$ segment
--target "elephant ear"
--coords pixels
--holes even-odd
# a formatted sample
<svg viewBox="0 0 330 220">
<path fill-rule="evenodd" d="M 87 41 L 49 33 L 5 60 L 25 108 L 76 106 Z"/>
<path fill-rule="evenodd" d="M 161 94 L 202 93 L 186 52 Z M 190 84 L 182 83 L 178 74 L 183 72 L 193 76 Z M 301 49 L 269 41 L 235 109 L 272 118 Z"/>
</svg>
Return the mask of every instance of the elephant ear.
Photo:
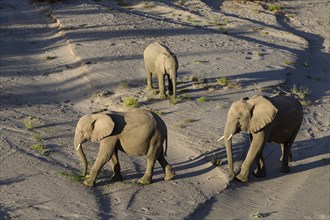
<svg viewBox="0 0 330 220">
<path fill-rule="evenodd" d="M 277 109 L 269 100 L 262 96 L 255 96 L 248 100 L 247 101 L 248 105 L 252 106 L 251 107 L 251 115 L 252 115 L 249 126 L 248 131 L 250 133 L 254 133 L 259 131 L 263 128 L 268 124 L 273 121 L 278 111 Z"/>
<path fill-rule="evenodd" d="M 95 142 L 98 141 L 99 141 L 105 137 L 109 136 L 112 132 L 114 130 L 115 124 L 110 116 L 107 116 L 109 115 L 99 113 L 94 115 L 95 119 L 94 126 L 91 136 L 91 141 Z"/>
</svg>

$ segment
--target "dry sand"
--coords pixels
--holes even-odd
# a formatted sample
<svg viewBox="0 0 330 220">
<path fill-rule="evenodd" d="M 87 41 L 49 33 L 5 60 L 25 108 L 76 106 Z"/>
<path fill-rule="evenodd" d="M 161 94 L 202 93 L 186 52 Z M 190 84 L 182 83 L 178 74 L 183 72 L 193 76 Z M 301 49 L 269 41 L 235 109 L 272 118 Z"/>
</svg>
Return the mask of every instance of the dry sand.
<svg viewBox="0 0 330 220">
<path fill-rule="evenodd" d="M 249 219 L 258 217 L 268 219 L 330 219 L 329 164 L 330 159 L 329 138 L 330 123 L 329 118 L 330 32 L 329 1 L 321 0 L 279 1 L 282 8 L 279 14 L 269 11 L 265 3 L 239 3 L 231 1 L 136 1 L 125 6 L 114 1 L 66 1 L 62 3 L 37 5 L 26 1 L 0 0 L 1 105 L 0 156 L 0 219 Z M 124 182 L 112 182 L 110 165 L 106 165 L 100 175 L 94 188 L 88 188 L 73 178 L 82 170 L 73 147 L 74 126 L 81 115 L 106 108 L 113 110 L 129 110 L 122 102 L 123 97 L 135 97 L 142 107 L 158 112 L 169 127 L 169 146 L 167 158 L 177 172 L 176 179 L 164 182 L 161 168 L 157 164 L 153 184 L 139 187 L 135 182 L 143 174 L 145 167 L 145 157 L 134 157 L 120 154 Z M 230 179 L 226 170 L 226 154 L 222 143 L 215 141 L 222 135 L 228 109 L 232 102 L 241 98 L 258 94 L 271 95 L 279 91 L 290 91 L 295 85 L 311 92 L 305 99 L 303 124 L 293 147 L 292 173 L 286 174 L 279 172 L 280 147 L 269 143 L 265 150 L 267 177 L 261 179 L 250 176 L 250 182 L 245 184 Z M 179 59 L 178 81 L 179 99 L 175 105 L 168 100 L 161 100 L 146 89 L 142 54 L 145 47 L 155 41 L 167 44 Z M 238 168 L 249 145 L 247 134 L 242 133 L 234 136 L 234 148 L 235 164 Z M 99 146 L 93 142 L 84 145 L 89 161 L 93 162 Z M 239 82 L 232 88 L 225 88 L 217 84 L 217 78 L 228 77 L 231 82 Z M 32 118 L 34 130 L 29 132 L 23 122 L 28 117 Z M 215 158 L 222 162 L 221 166 L 215 166 L 211 163 Z M 43 145 L 45 151 L 34 149 L 33 145 Z"/>
</svg>

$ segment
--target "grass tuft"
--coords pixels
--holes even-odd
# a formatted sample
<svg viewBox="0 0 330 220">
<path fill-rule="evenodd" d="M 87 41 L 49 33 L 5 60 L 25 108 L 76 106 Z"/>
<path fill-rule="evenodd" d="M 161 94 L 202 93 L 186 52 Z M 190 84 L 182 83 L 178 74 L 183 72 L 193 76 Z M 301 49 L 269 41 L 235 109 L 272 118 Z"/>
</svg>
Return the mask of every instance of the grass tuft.
<svg viewBox="0 0 330 220">
<path fill-rule="evenodd" d="M 80 182 L 85 180 L 87 176 L 86 177 L 78 174 L 71 174 L 63 171 L 59 173 L 61 174 L 60 175 L 67 177 L 68 177 L 73 181 L 75 181 Z"/>
<path fill-rule="evenodd" d="M 223 86 L 227 86 L 229 82 L 229 81 L 228 77 L 223 77 L 216 79 L 219 85 Z"/>
<path fill-rule="evenodd" d="M 305 88 L 302 86 L 300 86 L 299 90 L 296 85 L 293 85 L 293 89 L 292 87 L 291 92 L 297 96 L 301 99 L 304 99 L 310 94 L 310 90 L 306 87 Z"/>
<path fill-rule="evenodd" d="M 120 80 L 120 87 L 125 88 L 123 89 L 128 89 L 129 87 L 129 85 L 127 81 L 126 80 L 122 80 L 121 82 Z"/>
<path fill-rule="evenodd" d="M 211 161 L 213 165 L 217 166 L 221 166 L 223 161 L 221 159 L 217 158 L 212 158 L 212 161 Z"/>
<path fill-rule="evenodd" d="M 208 101 L 205 96 L 203 96 L 198 98 L 197 97 L 197 101 L 201 103 L 207 102 Z"/>
<path fill-rule="evenodd" d="M 37 119 L 31 116 L 29 116 L 23 120 L 23 122 L 24 126 L 28 129 L 26 130 L 33 131 L 37 123 Z"/>
<path fill-rule="evenodd" d="M 169 103 L 175 105 L 182 99 L 176 98 L 175 98 L 172 96 L 171 96 L 167 99 L 169 99 Z"/>
<path fill-rule="evenodd" d="M 46 147 L 42 145 L 36 144 L 34 146 L 33 144 L 31 148 L 37 151 L 41 154 L 45 154 L 46 150 Z"/>
<path fill-rule="evenodd" d="M 53 60 L 59 58 L 56 56 L 46 56 L 46 60 L 48 61 Z"/>
<path fill-rule="evenodd" d="M 138 108 L 139 106 L 139 104 L 136 98 L 132 97 L 127 97 L 123 98 L 124 105 L 127 107 L 134 108 Z"/>
<path fill-rule="evenodd" d="M 35 132 L 32 137 L 33 140 L 37 142 L 39 142 L 43 140 L 44 135 L 43 134 L 39 132 Z"/>
<path fill-rule="evenodd" d="M 255 212 L 257 213 L 251 215 L 252 218 L 264 218 L 265 216 L 265 214 L 259 212 Z"/>
</svg>

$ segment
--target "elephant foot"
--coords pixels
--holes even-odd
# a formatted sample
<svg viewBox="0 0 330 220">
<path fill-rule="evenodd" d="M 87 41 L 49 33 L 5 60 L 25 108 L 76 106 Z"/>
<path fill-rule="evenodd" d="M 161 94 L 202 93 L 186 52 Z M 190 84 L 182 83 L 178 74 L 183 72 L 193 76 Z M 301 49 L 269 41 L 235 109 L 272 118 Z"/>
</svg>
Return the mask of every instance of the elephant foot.
<svg viewBox="0 0 330 220">
<path fill-rule="evenodd" d="M 111 178 L 111 180 L 115 182 L 118 181 L 123 181 L 124 179 L 121 174 L 114 174 Z"/>
<path fill-rule="evenodd" d="M 94 181 L 93 181 L 89 179 L 86 180 L 82 183 L 87 186 L 92 187 L 94 186 Z"/>
<path fill-rule="evenodd" d="M 144 176 L 138 180 L 138 183 L 144 185 L 151 184 L 152 183 L 152 179 L 149 177 Z"/>
<path fill-rule="evenodd" d="M 242 175 L 240 174 L 235 177 L 235 178 L 240 181 L 246 183 L 244 182 L 248 182 L 248 177 L 247 176 L 245 177 Z"/>
<path fill-rule="evenodd" d="M 288 166 L 282 166 L 280 170 L 281 172 L 286 173 L 290 172 L 291 170 L 292 169 Z"/>
<path fill-rule="evenodd" d="M 164 94 L 160 94 L 159 97 L 161 99 L 165 99 L 166 97 L 166 95 Z"/>
<path fill-rule="evenodd" d="M 172 179 L 175 175 L 175 173 L 171 166 L 167 165 L 169 166 L 166 166 L 165 171 L 165 175 L 164 180 L 167 181 Z"/>
<path fill-rule="evenodd" d="M 265 171 L 256 169 L 254 172 L 254 176 L 259 178 L 266 177 L 266 172 Z"/>
</svg>

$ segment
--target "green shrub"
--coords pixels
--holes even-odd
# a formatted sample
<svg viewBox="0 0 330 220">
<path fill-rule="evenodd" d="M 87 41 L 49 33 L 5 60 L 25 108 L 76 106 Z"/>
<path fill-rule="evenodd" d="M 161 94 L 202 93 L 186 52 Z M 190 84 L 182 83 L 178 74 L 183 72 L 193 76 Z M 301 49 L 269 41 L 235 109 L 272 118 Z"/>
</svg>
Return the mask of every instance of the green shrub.
<svg viewBox="0 0 330 220">
<path fill-rule="evenodd" d="M 24 126 L 28 129 L 27 130 L 33 131 L 37 123 L 37 119 L 31 116 L 29 116 L 23 120 L 23 122 Z"/>
<path fill-rule="evenodd" d="M 34 146 L 33 144 L 31 148 L 37 151 L 41 154 L 45 154 L 46 150 L 46 147 L 42 145 L 36 144 Z"/>
<path fill-rule="evenodd" d="M 123 100 L 125 106 L 127 107 L 134 108 L 138 108 L 139 106 L 139 104 L 136 98 L 132 97 L 125 97 Z"/>
<path fill-rule="evenodd" d="M 201 103 L 206 102 L 207 102 L 207 100 L 205 96 L 204 96 L 197 98 L 197 101 Z"/>
</svg>

